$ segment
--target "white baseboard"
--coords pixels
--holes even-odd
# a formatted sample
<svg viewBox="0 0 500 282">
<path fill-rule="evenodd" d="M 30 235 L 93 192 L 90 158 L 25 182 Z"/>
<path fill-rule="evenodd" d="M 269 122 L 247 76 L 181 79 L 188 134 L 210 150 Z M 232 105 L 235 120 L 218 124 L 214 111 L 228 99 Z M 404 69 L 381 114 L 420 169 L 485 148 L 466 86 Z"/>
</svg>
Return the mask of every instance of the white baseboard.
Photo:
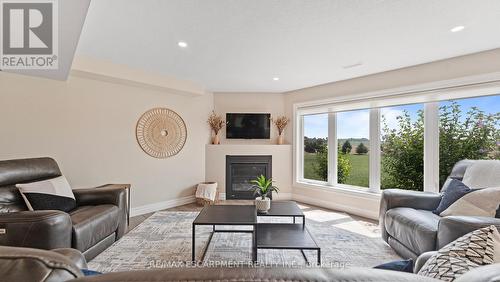
<svg viewBox="0 0 500 282">
<path fill-rule="evenodd" d="M 161 210 L 175 207 L 195 202 L 195 200 L 196 200 L 194 195 L 190 196 L 188 196 L 180 198 L 164 201 L 145 205 L 137 207 L 132 208 L 130 216 L 132 217 L 140 215 L 158 211 Z"/>
<path fill-rule="evenodd" d="M 277 193 L 275 196 L 276 200 L 293 200 L 313 205 L 331 209 L 345 212 L 364 217 L 377 220 L 378 218 L 378 211 L 371 211 L 366 209 L 334 203 L 297 194 L 287 193 Z M 132 208 L 131 211 L 131 217 L 145 214 L 179 206 L 195 202 L 196 200 L 194 195 L 170 200 L 141 206 Z M 225 200 L 227 194 L 223 193 L 219 193 L 219 200 Z"/>
<path fill-rule="evenodd" d="M 280 200 L 292 200 L 292 193 L 274 193 L 273 196 L 275 199 Z M 219 200 L 226 200 L 226 193 L 219 193 Z"/>
<path fill-rule="evenodd" d="M 283 193 L 279 192 L 281 193 L 274 193 L 273 195 L 273 199 L 278 200 L 292 200 L 293 196 L 292 198 L 292 193 Z"/>
<path fill-rule="evenodd" d="M 335 210 L 371 219 L 378 220 L 378 210 L 374 210 L 374 211 L 353 206 L 349 205 L 345 205 L 331 202 L 298 194 L 293 194 L 293 200 L 321 207 Z"/>
</svg>

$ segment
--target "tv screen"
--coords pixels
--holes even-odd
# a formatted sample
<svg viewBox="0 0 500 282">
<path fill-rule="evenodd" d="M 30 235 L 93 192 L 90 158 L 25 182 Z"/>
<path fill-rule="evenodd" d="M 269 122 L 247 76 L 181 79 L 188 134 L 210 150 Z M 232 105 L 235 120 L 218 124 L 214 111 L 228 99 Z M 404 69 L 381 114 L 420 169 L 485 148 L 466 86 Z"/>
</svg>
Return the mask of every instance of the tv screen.
<svg viewBox="0 0 500 282">
<path fill-rule="evenodd" d="M 227 125 L 226 130 L 226 138 L 231 139 L 270 139 L 270 114 L 244 113 L 227 113 L 226 116 Z"/>
</svg>

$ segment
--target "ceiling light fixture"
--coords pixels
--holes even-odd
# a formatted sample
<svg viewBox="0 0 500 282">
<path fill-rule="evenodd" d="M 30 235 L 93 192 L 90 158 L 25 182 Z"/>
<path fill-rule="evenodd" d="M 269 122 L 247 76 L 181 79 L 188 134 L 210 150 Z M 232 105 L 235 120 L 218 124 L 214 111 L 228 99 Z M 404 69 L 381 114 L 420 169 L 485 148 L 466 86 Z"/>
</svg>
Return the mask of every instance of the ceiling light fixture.
<svg viewBox="0 0 500 282">
<path fill-rule="evenodd" d="M 274 77 L 273 80 L 275 81 L 277 81 L 281 78 L 277 77 Z"/>
<path fill-rule="evenodd" d="M 460 26 L 456 26 L 449 30 L 452 32 L 457 32 L 461 31 L 466 27 L 461 25 Z"/>
<path fill-rule="evenodd" d="M 187 43 L 183 41 L 179 41 L 178 44 L 178 46 L 182 48 L 185 48 L 189 45 Z"/>
<path fill-rule="evenodd" d="M 358 62 L 350 65 L 346 65 L 342 66 L 342 68 L 347 69 L 357 67 L 363 65 L 363 63 L 362 62 Z"/>
</svg>

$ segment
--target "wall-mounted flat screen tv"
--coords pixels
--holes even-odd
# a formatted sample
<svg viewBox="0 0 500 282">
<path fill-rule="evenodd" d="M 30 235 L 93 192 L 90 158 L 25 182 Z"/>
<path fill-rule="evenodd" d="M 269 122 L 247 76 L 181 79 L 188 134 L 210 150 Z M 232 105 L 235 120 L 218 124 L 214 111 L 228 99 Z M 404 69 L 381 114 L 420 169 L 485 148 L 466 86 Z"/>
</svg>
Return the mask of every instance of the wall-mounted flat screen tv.
<svg viewBox="0 0 500 282">
<path fill-rule="evenodd" d="M 227 125 L 226 130 L 226 138 L 231 139 L 270 139 L 270 114 L 252 113 L 227 113 L 226 116 Z"/>
</svg>

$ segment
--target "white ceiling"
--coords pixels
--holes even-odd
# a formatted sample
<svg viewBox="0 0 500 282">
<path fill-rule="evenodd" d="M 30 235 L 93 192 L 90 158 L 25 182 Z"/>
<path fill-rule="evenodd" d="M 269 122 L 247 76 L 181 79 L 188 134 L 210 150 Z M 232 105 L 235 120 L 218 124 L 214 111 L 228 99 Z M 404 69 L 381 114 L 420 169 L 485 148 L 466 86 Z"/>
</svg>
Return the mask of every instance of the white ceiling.
<svg viewBox="0 0 500 282">
<path fill-rule="evenodd" d="M 282 92 L 409 66 L 500 47 L 500 0 L 266 0 L 93 0 L 91 4 L 76 55 L 85 55 L 203 84 L 209 91 L 243 91 Z M 465 25 L 465 30 L 453 34 L 450 29 L 456 25 Z M 178 41 L 186 41 L 189 46 L 184 49 L 177 46 Z M 343 66 L 356 64 L 362 62 L 360 66 L 344 69 Z M 279 77 L 280 81 L 274 81 L 272 77 Z"/>
</svg>

